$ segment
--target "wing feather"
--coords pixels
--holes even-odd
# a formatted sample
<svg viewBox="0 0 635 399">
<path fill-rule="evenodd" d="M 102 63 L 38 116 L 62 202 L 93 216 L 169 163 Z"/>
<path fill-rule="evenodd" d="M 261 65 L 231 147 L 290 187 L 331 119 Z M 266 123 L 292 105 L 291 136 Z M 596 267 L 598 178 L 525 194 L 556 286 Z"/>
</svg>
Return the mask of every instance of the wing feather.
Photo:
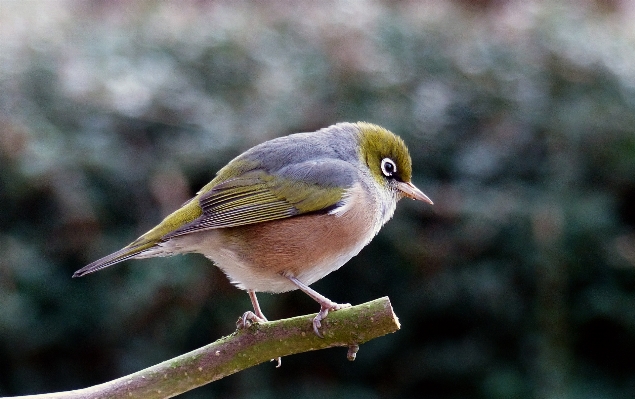
<svg viewBox="0 0 635 399">
<path fill-rule="evenodd" d="M 202 209 L 202 215 L 196 219 L 165 235 L 163 240 L 190 233 L 211 229 L 234 227 L 286 218 L 310 212 L 328 211 L 341 202 L 349 185 L 342 186 L 343 179 L 339 176 L 334 184 L 329 177 L 324 178 L 324 184 L 318 184 L 314 181 L 306 181 L 285 174 L 274 177 L 262 170 L 253 170 L 248 173 L 219 183 L 200 195 L 198 202 Z M 305 174 L 311 169 L 313 174 L 319 173 L 321 163 L 311 162 L 309 165 L 298 164 L 297 168 Z M 326 172 L 332 172 L 330 166 Z M 348 169 L 349 175 L 354 172 Z M 349 178 L 351 184 L 353 179 Z"/>
</svg>

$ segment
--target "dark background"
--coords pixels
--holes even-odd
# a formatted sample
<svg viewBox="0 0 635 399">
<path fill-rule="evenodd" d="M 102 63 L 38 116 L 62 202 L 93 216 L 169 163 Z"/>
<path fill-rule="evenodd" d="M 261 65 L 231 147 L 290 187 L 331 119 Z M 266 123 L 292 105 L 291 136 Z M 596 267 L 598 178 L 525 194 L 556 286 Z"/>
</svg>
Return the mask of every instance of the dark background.
<svg viewBox="0 0 635 399">
<path fill-rule="evenodd" d="M 343 268 L 313 286 L 333 301 L 360 303 L 388 294 L 403 325 L 400 331 L 362 346 L 355 362 L 348 362 L 343 348 L 284 357 L 282 369 L 263 364 L 185 394 L 183 398 L 392 398 L 631 398 L 635 389 L 635 3 L 628 1 L 446 1 L 235 2 L 225 1 L 133 2 L 103 1 L 0 1 L 0 379 L 0 395 L 18 395 L 81 388 L 119 377 L 204 345 L 233 331 L 236 318 L 251 307 L 247 295 L 236 289 L 203 256 L 193 255 L 129 262 L 81 279 L 70 279 L 74 270 L 123 246 L 161 220 L 209 180 L 229 160 L 251 146 L 277 136 L 318 129 L 336 122 L 364 120 L 382 125 L 405 138 L 414 160 L 414 183 L 435 201 L 434 206 L 402 200 L 395 216 L 373 242 Z M 300 292 L 260 296 L 264 311 L 271 320 L 318 311 L 315 303 Z"/>
</svg>

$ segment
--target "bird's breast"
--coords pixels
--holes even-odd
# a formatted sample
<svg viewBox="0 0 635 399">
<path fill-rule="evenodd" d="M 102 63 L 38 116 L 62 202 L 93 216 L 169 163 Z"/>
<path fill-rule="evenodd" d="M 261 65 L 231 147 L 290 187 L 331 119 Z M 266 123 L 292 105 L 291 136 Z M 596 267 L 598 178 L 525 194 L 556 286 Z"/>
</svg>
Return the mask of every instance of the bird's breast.
<svg viewBox="0 0 635 399">
<path fill-rule="evenodd" d="M 269 292 L 283 292 L 298 288 L 283 276 L 294 276 L 306 284 L 311 284 L 340 267 L 359 252 L 376 235 L 377 207 L 369 196 L 360 191 L 353 191 L 345 204 L 346 208 L 345 212 L 307 214 L 279 220 L 237 227 L 210 230 L 179 237 L 180 245 L 190 252 L 200 252 L 214 261 L 228 276 L 232 282 L 240 288 Z"/>
</svg>

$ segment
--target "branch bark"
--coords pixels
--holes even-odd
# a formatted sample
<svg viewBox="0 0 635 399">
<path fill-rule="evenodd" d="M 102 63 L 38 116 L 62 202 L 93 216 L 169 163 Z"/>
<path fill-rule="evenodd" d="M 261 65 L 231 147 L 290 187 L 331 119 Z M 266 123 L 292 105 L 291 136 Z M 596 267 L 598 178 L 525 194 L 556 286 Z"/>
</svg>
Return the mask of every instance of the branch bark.
<svg viewBox="0 0 635 399">
<path fill-rule="evenodd" d="M 354 361 L 359 345 L 377 337 L 397 331 L 400 327 L 399 322 L 393 311 L 388 296 L 370 302 L 332 312 L 322 322 L 321 331 L 325 338 L 316 337 L 312 329 L 312 320 L 315 314 L 251 325 L 248 329 L 239 330 L 206 346 L 121 378 L 85 389 L 38 395 L 21 396 L 20 398 L 47 399 L 128 398 L 169 398 L 263 362 L 297 353 L 339 346 L 349 347 L 348 358 Z"/>
</svg>

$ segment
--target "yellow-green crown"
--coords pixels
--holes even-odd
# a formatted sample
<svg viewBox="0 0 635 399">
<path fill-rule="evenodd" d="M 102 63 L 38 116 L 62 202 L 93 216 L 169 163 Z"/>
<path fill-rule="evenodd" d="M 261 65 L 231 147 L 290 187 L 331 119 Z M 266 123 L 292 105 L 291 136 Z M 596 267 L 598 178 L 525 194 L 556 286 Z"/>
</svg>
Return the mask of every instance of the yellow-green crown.
<svg viewBox="0 0 635 399">
<path fill-rule="evenodd" d="M 404 141 L 399 137 L 385 128 L 374 124 L 363 122 L 357 122 L 360 132 L 359 142 L 361 159 L 369 168 L 374 178 L 379 182 L 386 183 L 386 177 L 382 171 L 382 160 L 388 158 L 395 162 L 397 169 L 393 177 L 399 181 L 410 182 L 412 175 L 412 164 L 408 149 Z"/>
</svg>

